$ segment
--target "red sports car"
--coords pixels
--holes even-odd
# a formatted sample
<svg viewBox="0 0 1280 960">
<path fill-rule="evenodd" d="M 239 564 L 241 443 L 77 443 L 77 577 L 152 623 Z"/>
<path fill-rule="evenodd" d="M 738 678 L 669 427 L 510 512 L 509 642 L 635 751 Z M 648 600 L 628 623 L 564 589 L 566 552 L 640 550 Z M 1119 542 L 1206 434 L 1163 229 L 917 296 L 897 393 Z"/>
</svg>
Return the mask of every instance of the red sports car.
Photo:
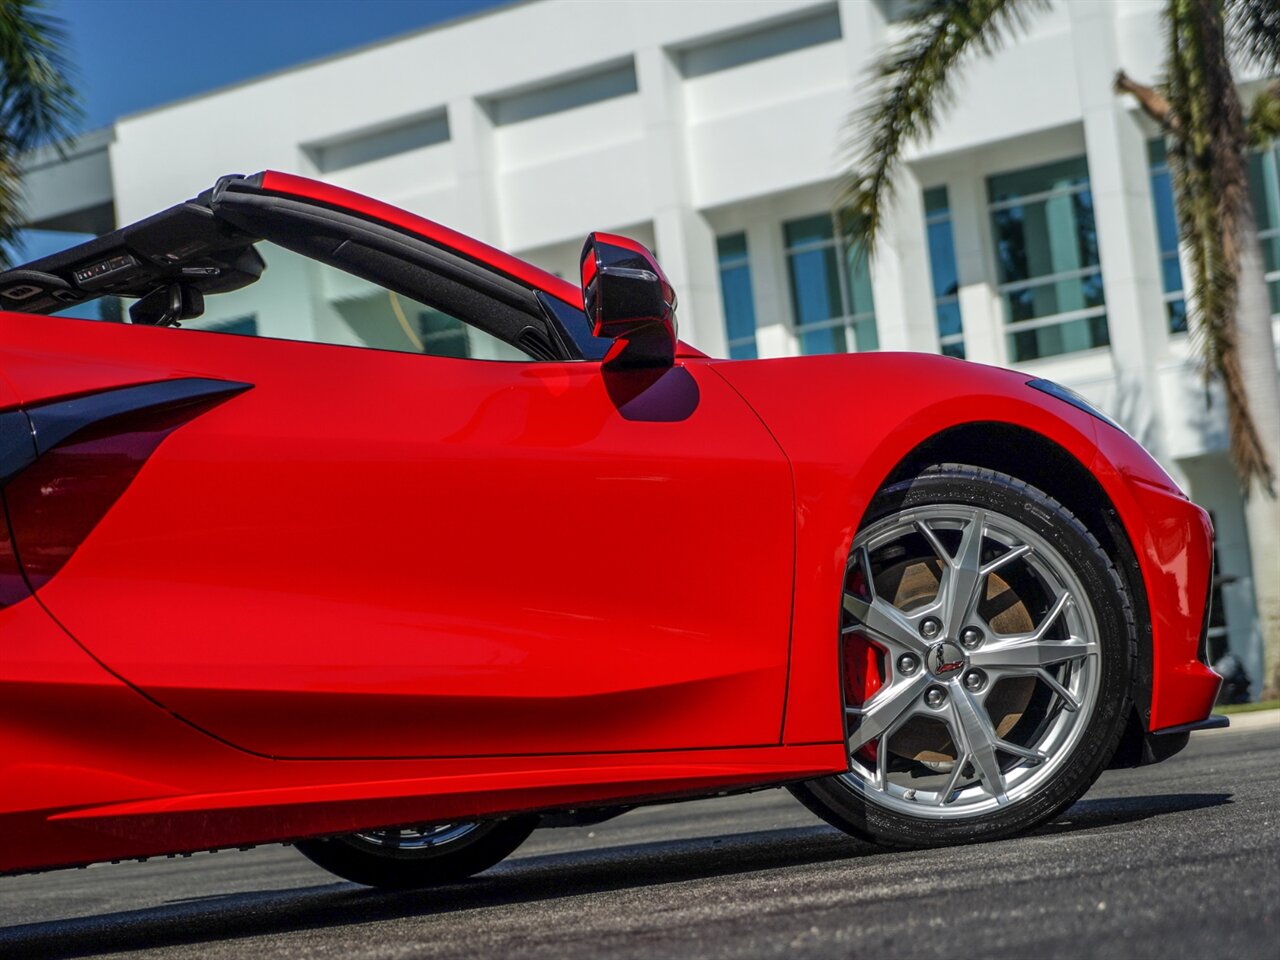
<svg viewBox="0 0 1280 960">
<path fill-rule="evenodd" d="M 1063 387 L 1022 374 L 929 355 L 883 353 L 732 362 L 710 358 L 677 340 L 675 293 L 650 253 L 631 239 L 595 233 L 583 247 L 581 288 L 416 215 L 321 183 L 274 172 L 224 179 L 191 201 L 0 277 L 0 583 L 0 873 L 288 841 L 317 863 L 359 883 L 410 887 L 469 876 L 508 855 L 550 811 L 558 821 L 600 819 L 638 804 L 783 785 L 832 825 L 889 846 L 926 846 L 1007 836 L 1045 822 L 1077 799 L 1106 767 L 1163 760 L 1207 725 L 1220 680 L 1204 663 L 1212 536 L 1208 518 L 1118 425 Z M 261 276 L 267 262 L 306 281 L 293 301 L 335 342 L 299 342 L 177 327 Z M 130 324 L 52 316 L 97 298 L 131 298 Z M 350 303 L 384 310 L 351 336 Z"/>
</svg>

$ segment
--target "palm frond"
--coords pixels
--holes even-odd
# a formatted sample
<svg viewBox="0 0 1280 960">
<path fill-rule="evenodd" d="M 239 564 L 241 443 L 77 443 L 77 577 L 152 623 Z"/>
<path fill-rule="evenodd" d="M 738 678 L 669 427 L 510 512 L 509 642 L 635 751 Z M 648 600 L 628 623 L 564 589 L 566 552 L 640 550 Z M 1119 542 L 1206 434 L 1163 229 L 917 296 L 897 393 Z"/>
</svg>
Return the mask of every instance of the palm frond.
<svg viewBox="0 0 1280 960">
<path fill-rule="evenodd" d="M 0 266 L 6 266 L 9 262 L 9 251 L 13 248 L 23 223 L 23 210 L 20 173 L 17 154 L 4 139 L 0 136 Z"/>
<path fill-rule="evenodd" d="M 1031 16 L 1048 6 L 1048 0 L 928 0 L 906 20 L 906 34 L 873 68 L 871 102 L 850 117 L 850 135 L 845 146 L 848 174 L 840 189 L 838 202 L 850 234 L 867 254 L 872 252 L 894 191 L 894 179 L 907 144 L 931 135 L 941 114 L 952 102 L 959 68 L 972 54 L 990 55 L 1012 37 L 1024 31 Z"/>
<path fill-rule="evenodd" d="M 1280 139 L 1280 81 L 1277 81 L 1256 96 L 1251 107 L 1248 122 L 1248 135 L 1250 146 L 1257 148 L 1263 148 L 1275 139 Z"/>
<path fill-rule="evenodd" d="M 1225 7 L 1228 37 L 1231 49 L 1246 59 L 1258 65 L 1265 72 L 1272 75 L 1280 73 L 1280 4 L 1275 0 L 1227 0 Z"/>
<path fill-rule="evenodd" d="M 44 142 L 60 143 L 71 135 L 80 115 L 79 100 L 69 80 L 70 70 L 64 53 L 66 38 L 60 21 L 46 13 L 41 0 L 0 0 L 0 263 L 6 263 L 23 223 L 20 162 L 22 153 Z"/>
<path fill-rule="evenodd" d="M 1167 96 L 1177 123 L 1167 125 L 1168 151 L 1183 242 L 1189 250 L 1193 296 L 1191 331 L 1207 377 L 1220 378 L 1226 395 L 1230 454 L 1242 486 L 1247 489 L 1255 476 L 1269 490 L 1275 478 L 1250 411 L 1239 362 L 1236 318 L 1241 228 L 1251 222 L 1245 156 L 1247 137 L 1243 111 L 1227 59 L 1223 20 L 1218 0 L 1171 0 L 1167 9 L 1169 41 Z"/>
</svg>

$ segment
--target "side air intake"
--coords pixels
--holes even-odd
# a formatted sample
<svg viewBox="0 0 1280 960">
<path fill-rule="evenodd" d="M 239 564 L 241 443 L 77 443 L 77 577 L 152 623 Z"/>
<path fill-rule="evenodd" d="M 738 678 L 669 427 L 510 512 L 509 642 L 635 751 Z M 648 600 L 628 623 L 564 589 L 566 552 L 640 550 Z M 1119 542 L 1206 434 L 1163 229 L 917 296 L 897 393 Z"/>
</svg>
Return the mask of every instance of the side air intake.
<svg viewBox="0 0 1280 960">
<path fill-rule="evenodd" d="M 0 544 L 0 606 L 16 601 L 46 584 L 62 567 L 134 479 L 152 453 L 171 432 L 220 403 L 252 386 L 245 383 L 195 378 L 184 378 L 113 389 L 0 414 L 0 482 L 8 520 Z"/>
</svg>

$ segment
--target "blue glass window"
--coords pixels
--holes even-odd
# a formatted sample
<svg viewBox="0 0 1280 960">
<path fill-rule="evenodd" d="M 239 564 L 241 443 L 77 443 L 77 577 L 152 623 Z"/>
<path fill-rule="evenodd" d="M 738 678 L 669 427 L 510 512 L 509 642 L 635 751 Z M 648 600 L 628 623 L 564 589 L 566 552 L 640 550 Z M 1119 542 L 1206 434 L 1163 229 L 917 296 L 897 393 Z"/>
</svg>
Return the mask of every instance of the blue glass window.
<svg viewBox="0 0 1280 960">
<path fill-rule="evenodd" d="M 1161 267 L 1163 297 L 1166 308 L 1169 331 L 1175 333 L 1187 331 L 1187 318 L 1179 254 L 1179 229 L 1170 174 L 1163 140 L 1157 139 L 1148 142 L 1148 153 L 1152 198 L 1155 215 Z"/>
<path fill-rule="evenodd" d="M 1249 179 L 1254 209 L 1263 254 L 1265 277 L 1269 292 L 1270 308 L 1273 317 L 1280 317 L 1280 142 L 1273 142 L 1265 149 L 1252 153 L 1249 158 Z"/>
<path fill-rule="evenodd" d="M 952 224 L 946 187 L 937 187 L 925 191 L 924 200 L 935 310 L 941 353 L 963 359 L 965 355 L 961 317 L 958 296 L 958 281 Z"/>
<path fill-rule="evenodd" d="M 738 233 L 717 239 L 717 248 L 721 291 L 729 356 L 733 359 L 749 359 L 757 357 L 756 322 L 745 233 Z"/>
<path fill-rule="evenodd" d="M 879 347 L 868 262 L 858 247 L 843 235 L 831 214 L 820 214 L 783 223 L 784 235 L 796 331 L 802 354 L 813 354 L 874 350 Z"/>
<path fill-rule="evenodd" d="M 1085 158 L 1080 157 L 987 178 L 990 209 L 1009 356 L 1015 363 L 1109 345 L 1109 336 L 1091 192 Z"/>
<path fill-rule="evenodd" d="M 1264 149 L 1252 152 L 1248 159 L 1248 176 L 1254 212 L 1258 227 L 1272 317 L 1280 317 L 1280 144 L 1273 143 Z M 1149 143 L 1152 187 L 1161 257 L 1163 290 L 1172 333 L 1187 330 L 1186 310 L 1178 251 L 1178 224 L 1171 180 L 1163 140 L 1154 140 Z"/>
</svg>

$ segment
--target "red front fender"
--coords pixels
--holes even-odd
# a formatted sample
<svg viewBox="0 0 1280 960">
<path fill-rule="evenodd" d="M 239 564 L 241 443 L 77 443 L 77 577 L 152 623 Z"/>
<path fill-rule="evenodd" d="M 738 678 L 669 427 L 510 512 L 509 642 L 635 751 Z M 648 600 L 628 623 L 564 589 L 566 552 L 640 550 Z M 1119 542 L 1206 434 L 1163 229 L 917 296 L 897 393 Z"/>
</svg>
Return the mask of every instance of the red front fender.
<svg viewBox="0 0 1280 960">
<path fill-rule="evenodd" d="M 897 465 L 923 444 L 951 428 L 976 423 L 1005 423 L 1036 433 L 1063 450 L 1095 478 L 1113 504 L 1137 557 L 1152 621 L 1152 675 L 1147 729 L 1154 730 L 1203 719 L 1210 711 L 1220 680 L 1198 656 L 1211 557 L 1211 536 L 1205 514 L 1173 488 L 1164 473 L 1133 439 L 1080 409 L 1026 386 L 1027 375 L 930 355 L 878 353 L 715 364 L 715 369 L 747 400 L 777 438 L 793 466 L 797 508 L 796 573 L 790 676 L 784 734 L 786 743 L 818 742 L 840 736 L 841 704 L 834 663 L 841 590 L 849 548 L 867 506 Z"/>
</svg>

